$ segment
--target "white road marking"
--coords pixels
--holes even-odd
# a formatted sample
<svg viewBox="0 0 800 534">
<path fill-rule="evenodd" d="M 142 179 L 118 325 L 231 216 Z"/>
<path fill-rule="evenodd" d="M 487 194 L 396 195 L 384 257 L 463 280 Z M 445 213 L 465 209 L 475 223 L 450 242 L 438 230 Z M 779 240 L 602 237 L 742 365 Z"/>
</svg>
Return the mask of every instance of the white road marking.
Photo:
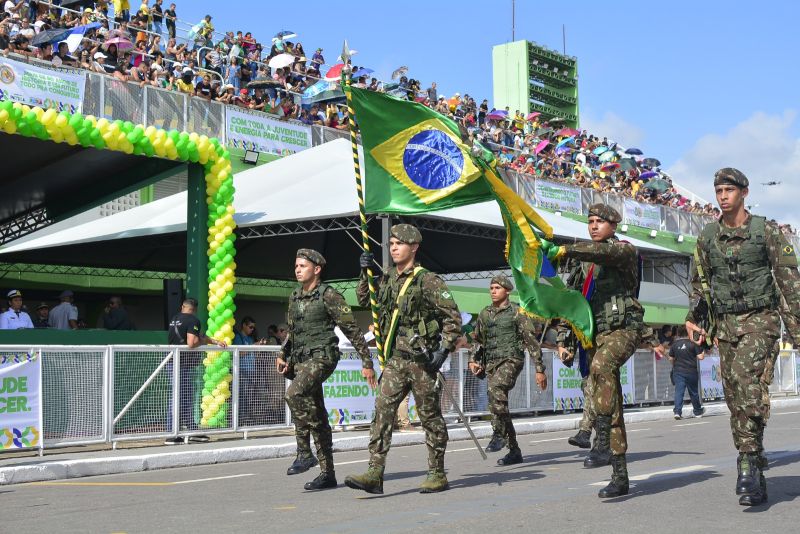
<svg viewBox="0 0 800 534">
<path fill-rule="evenodd" d="M 771 415 L 783 415 L 796 414 L 800 413 L 800 411 L 791 411 L 787 412 L 776 412 Z"/>
<path fill-rule="evenodd" d="M 365 463 L 369 462 L 369 459 L 364 459 L 360 460 L 356 460 L 343 462 L 335 462 L 335 466 L 345 465 L 361 463 Z"/>
<path fill-rule="evenodd" d="M 680 427 L 693 426 L 700 425 L 709 424 L 708 420 L 703 422 L 697 422 L 691 423 L 677 424 L 673 426 Z"/>
<path fill-rule="evenodd" d="M 554 438 L 539 440 L 530 441 L 529 443 L 531 444 L 548 442 L 557 441 L 562 441 L 568 438 L 566 437 L 562 437 L 558 438 Z"/>
<path fill-rule="evenodd" d="M 651 429 L 649 428 L 643 428 L 639 429 L 633 429 L 627 430 L 626 428 L 626 433 L 645 431 L 647 431 Z"/>
<path fill-rule="evenodd" d="M 255 476 L 255 474 L 238 474 L 236 475 L 232 475 L 216 477 L 199 479 L 180 481 L 173 482 L 174 485 L 188 484 L 228 479 L 247 477 L 251 476 Z"/>
<path fill-rule="evenodd" d="M 714 466 L 706 465 L 693 465 L 667 470 L 654 472 L 647 474 L 633 476 L 628 479 L 632 481 L 639 481 L 648 480 L 654 477 L 665 475 L 674 474 L 688 473 L 712 468 Z M 604 486 L 609 482 L 600 482 L 589 484 L 591 486 Z"/>
</svg>

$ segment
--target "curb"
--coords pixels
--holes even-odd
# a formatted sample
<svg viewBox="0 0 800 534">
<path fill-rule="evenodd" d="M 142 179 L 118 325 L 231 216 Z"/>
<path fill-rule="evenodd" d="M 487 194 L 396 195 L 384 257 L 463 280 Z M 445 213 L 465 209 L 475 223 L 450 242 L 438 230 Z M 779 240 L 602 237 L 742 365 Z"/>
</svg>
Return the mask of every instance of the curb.
<svg viewBox="0 0 800 534">
<path fill-rule="evenodd" d="M 56 460 L 36 465 L 19 465 L 0 468 L 0 485 L 6 485 L 59 480 L 84 477 L 128 473 L 172 468 L 290 457 L 296 454 L 295 442 L 271 445 L 240 446 L 202 450 L 181 451 L 116 457 L 69 460 Z M 575 430 L 578 426 L 582 416 L 576 415 L 559 419 L 543 421 L 522 421 L 514 424 L 518 435 Z M 671 419 L 673 415 L 671 406 L 660 409 L 625 413 L 625 420 L 628 424 Z M 369 436 L 335 438 L 333 444 L 335 452 L 366 450 L 369 442 Z M 424 444 L 426 439 L 423 431 L 406 433 L 396 433 L 393 437 L 393 444 L 398 446 Z M 772 408 L 800 407 L 800 398 L 772 399 Z M 463 426 L 448 429 L 450 441 L 457 441 L 471 439 Z M 706 406 L 706 415 L 724 415 L 728 413 L 727 405 L 720 403 Z M 483 423 L 472 428 L 477 438 L 487 438 L 493 433 L 490 425 Z M 684 407 L 684 415 L 691 418 L 691 407 Z"/>
</svg>

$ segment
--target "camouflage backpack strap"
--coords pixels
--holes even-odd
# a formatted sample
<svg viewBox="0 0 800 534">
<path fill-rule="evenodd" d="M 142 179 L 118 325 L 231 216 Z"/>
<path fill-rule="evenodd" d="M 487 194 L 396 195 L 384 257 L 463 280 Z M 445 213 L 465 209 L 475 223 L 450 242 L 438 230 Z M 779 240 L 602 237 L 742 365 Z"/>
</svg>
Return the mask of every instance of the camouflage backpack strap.
<svg viewBox="0 0 800 534">
<path fill-rule="evenodd" d="M 398 293 L 394 311 L 393 311 L 384 345 L 384 357 L 387 361 L 391 355 L 391 349 L 394 339 L 396 333 L 397 325 L 399 321 L 399 304 L 400 300 L 406 293 L 412 284 L 422 273 L 427 272 L 422 266 L 416 266 L 412 272 L 404 282 Z"/>
</svg>

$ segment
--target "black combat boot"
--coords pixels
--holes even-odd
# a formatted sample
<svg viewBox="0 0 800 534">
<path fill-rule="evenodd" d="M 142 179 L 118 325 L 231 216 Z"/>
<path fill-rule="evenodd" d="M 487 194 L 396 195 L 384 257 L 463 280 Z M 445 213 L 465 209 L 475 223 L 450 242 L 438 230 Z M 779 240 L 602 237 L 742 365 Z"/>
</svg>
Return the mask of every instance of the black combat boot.
<svg viewBox="0 0 800 534">
<path fill-rule="evenodd" d="M 518 447 L 511 447 L 508 453 L 497 461 L 497 465 L 504 466 L 518 464 L 523 462 L 523 457 L 521 451 Z"/>
<path fill-rule="evenodd" d="M 581 430 L 575 435 L 569 438 L 568 441 L 569 444 L 577 447 L 587 449 L 591 447 L 591 431 Z"/>
<path fill-rule="evenodd" d="M 626 458 L 624 454 L 620 455 L 611 455 L 611 463 L 613 467 L 612 477 L 610 483 L 604 488 L 599 491 L 598 496 L 601 498 L 609 498 L 627 495 L 629 491 L 629 481 L 627 469 Z"/>
<path fill-rule="evenodd" d="M 334 471 L 327 471 L 325 472 L 321 472 L 313 481 L 305 483 L 304 489 L 310 491 L 328 489 L 337 487 L 337 482 Z"/>
<path fill-rule="evenodd" d="M 598 416 L 595 422 L 596 437 L 594 445 L 589 454 L 584 461 L 584 467 L 589 468 L 593 468 L 605 466 L 610 464 L 612 455 L 610 449 L 611 416 Z"/>
<path fill-rule="evenodd" d="M 319 464 L 317 458 L 312 455 L 308 456 L 302 456 L 298 454 L 298 455 L 287 471 L 287 475 L 292 475 L 306 472 L 311 468 Z"/>
<path fill-rule="evenodd" d="M 492 437 L 489 443 L 485 448 L 485 452 L 497 452 L 503 449 L 506 445 L 506 441 L 501 435 L 497 433 L 493 433 Z"/>
<path fill-rule="evenodd" d="M 745 506 L 752 506 L 759 505 L 767 501 L 766 480 L 760 468 L 760 459 L 757 453 L 740 454 L 738 465 L 739 477 L 738 475 L 736 493 L 740 495 L 739 504 Z"/>
</svg>

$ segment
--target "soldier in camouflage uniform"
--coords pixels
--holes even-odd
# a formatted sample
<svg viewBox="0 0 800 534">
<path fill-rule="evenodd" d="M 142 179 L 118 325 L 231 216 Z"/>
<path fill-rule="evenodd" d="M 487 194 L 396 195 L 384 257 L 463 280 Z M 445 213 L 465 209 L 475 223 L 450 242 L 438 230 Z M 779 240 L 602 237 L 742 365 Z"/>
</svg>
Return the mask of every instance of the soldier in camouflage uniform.
<svg viewBox="0 0 800 534">
<path fill-rule="evenodd" d="M 692 291 L 686 325 L 692 339 L 701 344 L 705 343 L 708 332 L 699 325 L 708 319 L 702 304 L 710 302 L 711 315 L 715 317 L 724 393 L 730 413 L 730 422 L 734 444 L 739 453 L 736 490 L 741 505 L 758 505 L 767 500 L 766 481 L 762 472 L 768 466 L 763 451 L 763 434 L 770 412 L 768 387 L 772 380 L 774 364 L 779 352 L 780 314 L 786 315 L 788 328 L 796 328 L 796 318 L 800 317 L 800 278 L 794 249 L 776 225 L 746 211 L 744 205 L 750 183 L 742 172 L 732 168 L 722 168 L 715 175 L 714 183 L 716 195 L 722 214 L 720 220 L 706 224 L 697 242 L 696 264 L 692 272 Z M 780 305 L 780 296 L 785 297 L 785 306 Z"/>
<path fill-rule="evenodd" d="M 587 388 L 594 404 L 596 440 L 595 445 L 583 465 L 590 467 L 606 464 L 610 459 L 613 469 L 611 482 L 597 494 L 603 498 L 624 495 L 630 490 L 626 462 L 627 441 L 623 413 L 623 401 L 620 380 L 620 368 L 633 354 L 641 342 L 643 333 L 648 332 L 643 323 L 644 311 L 637 298 L 639 285 L 639 258 L 635 246 L 616 239 L 615 230 L 622 217 L 611 206 L 596 204 L 590 207 L 588 227 L 592 241 L 560 246 L 544 241 L 543 248 L 552 262 L 565 257 L 593 263 L 595 268 L 589 269 L 595 281 L 595 289 L 589 301 L 595 318 L 596 333 L 590 357 L 590 377 Z M 663 351 L 650 337 L 651 342 L 656 350 Z"/>
<path fill-rule="evenodd" d="M 581 387 L 583 395 L 583 411 L 578 432 L 568 439 L 568 443 L 579 448 L 591 448 L 591 433 L 595 425 L 596 415 L 593 399 L 590 393 L 592 389 L 590 382 L 591 378 L 589 374 L 582 376 Z M 575 265 L 570 271 L 566 285 L 576 290 L 581 291 L 591 264 L 573 260 Z M 564 343 L 566 337 L 570 340 L 570 359 L 562 359 L 566 365 L 572 365 L 572 355 L 578 353 L 578 342 L 576 336 L 560 335 L 560 343 Z M 571 333 L 567 328 L 561 332 Z"/>
<path fill-rule="evenodd" d="M 507 442 L 509 450 L 508 454 L 497 461 L 498 465 L 513 465 L 523 461 L 509 409 L 509 393 L 524 367 L 525 349 L 535 362 L 536 382 L 543 391 L 547 386 L 546 369 L 542 359 L 541 349 L 535 335 L 533 319 L 523 312 L 518 304 L 510 302 L 509 294 L 513 289 L 513 284 L 506 276 L 498 275 L 491 279 L 489 288 L 492 304 L 484 308 L 478 316 L 473 334 L 475 342 L 469 364 L 470 371 L 477 376 L 482 376 L 484 371 L 488 379 L 489 409 L 492 415 L 493 436 L 485 451 L 492 452 L 500 451 Z"/>
<path fill-rule="evenodd" d="M 423 493 L 438 492 L 449 488 L 444 469 L 444 457 L 448 435 L 440 404 L 440 394 L 436 370 L 429 365 L 429 354 L 438 362 L 453 350 L 461 328 L 460 314 L 451 294 L 443 280 L 437 275 L 424 269 L 417 264 L 415 258 L 422 236 L 417 228 L 408 224 L 397 224 L 391 228 L 390 251 L 394 266 L 380 278 L 377 297 L 379 306 L 379 328 L 384 340 L 383 349 L 386 360 L 375 405 L 375 414 L 372 422 L 369 449 L 371 457 L 368 471 L 363 475 L 346 477 L 345 485 L 372 493 L 383 493 L 383 477 L 386 459 L 391 445 L 392 428 L 399 404 L 409 392 L 413 393 L 428 447 L 428 476 L 419 489 Z M 361 306 L 369 306 L 367 273 L 363 270 L 357 291 Z M 362 254 L 360 266 L 364 269 L 373 263 L 372 254 Z"/>
<path fill-rule="evenodd" d="M 372 360 L 361 330 L 356 323 L 351 309 L 338 291 L 321 281 L 321 271 L 326 261 L 319 252 L 309 249 L 299 249 L 296 254 L 295 275 L 301 285 L 292 292 L 287 313 L 289 330 L 287 339 L 276 362 L 277 371 L 293 379 L 284 396 L 294 419 L 297 444 L 297 457 L 286 473 L 290 475 L 304 472 L 318 463 L 311 451 L 310 438 L 314 438 L 321 471 L 318 477 L 304 486 L 306 490 L 317 490 L 336 487 L 333 457 L 331 428 L 324 402 L 322 385 L 336 368 L 340 356 L 337 337 L 334 331 L 335 325 L 339 327 L 362 358 L 362 373 L 372 388 L 377 386 Z"/>
</svg>

